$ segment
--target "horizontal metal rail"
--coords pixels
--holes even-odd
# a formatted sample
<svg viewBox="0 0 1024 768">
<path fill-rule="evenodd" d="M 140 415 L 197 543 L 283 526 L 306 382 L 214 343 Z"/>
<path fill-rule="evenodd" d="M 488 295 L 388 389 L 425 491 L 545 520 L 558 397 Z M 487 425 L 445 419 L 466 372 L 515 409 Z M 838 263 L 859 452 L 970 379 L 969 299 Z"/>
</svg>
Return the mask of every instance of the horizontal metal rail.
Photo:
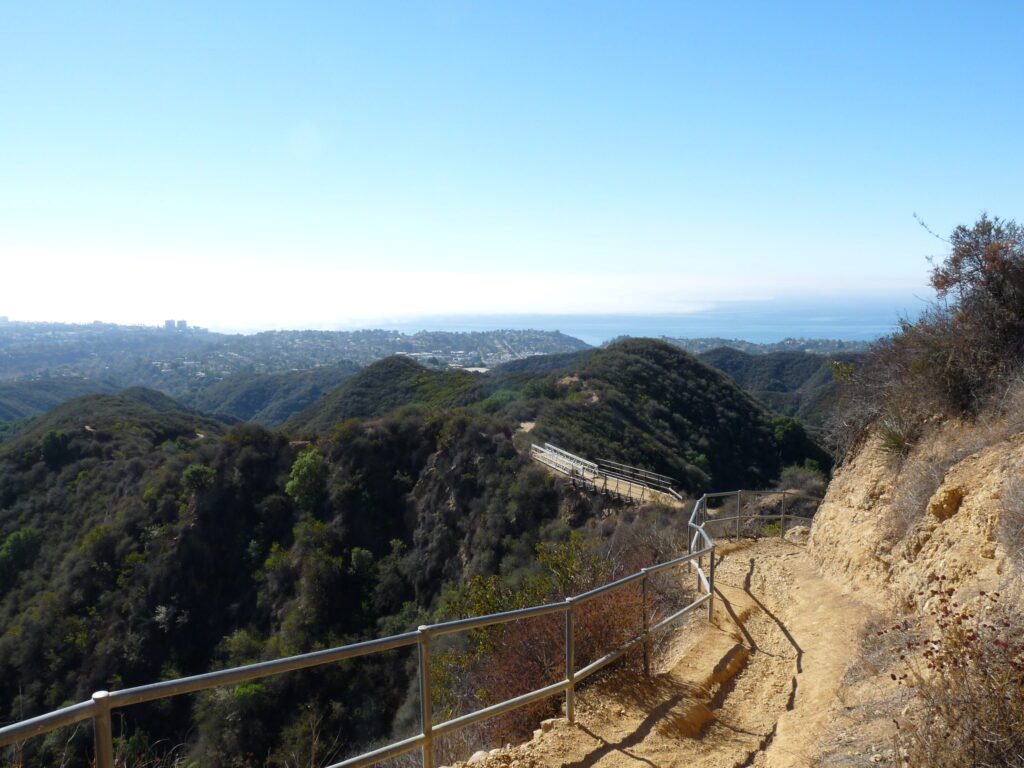
<svg viewBox="0 0 1024 768">
<path fill-rule="evenodd" d="M 598 469 L 602 474 L 639 483 L 663 492 L 669 492 L 675 482 L 672 478 L 639 468 L 600 458 L 597 463 Z"/>
<path fill-rule="evenodd" d="M 673 478 L 663 475 L 641 468 L 606 459 L 598 459 L 597 464 L 599 468 L 605 466 L 620 470 L 624 470 L 628 473 L 646 477 L 650 479 L 660 481 L 671 487 L 674 482 Z"/>
<path fill-rule="evenodd" d="M 504 713 L 528 704 L 545 699 L 563 692 L 569 687 L 569 680 L 563 680 L 548 686 L 455 718 L 433 727 L 433 733 L 441 735 L 452 732 L 484 720 L 492 718 Z"/>
<path fill-rule="evenodd" d="M 578 466 L 596 471 L 598 468 L 595 463 L 578 456 L 549 443 L 545 443 L 544 449 L 550 453 L 554 454 L 565 460 Z"/>
<path fill-rule="evenodd" d="M 476 617 L 458 620 L 428 626 L 424 628 L 433 636 L 443 635 L 500 624 L 523 619 L 564 612 L 565 608 L 564 602 L 559 602 Z"/>
<path fill-rule="evenodd" d="M 238 684 L 297 670 L 320 666 L 369 654 L 415 645 L 419 637 L 418 631 L 310 653 L 167 681 L 110 692 L 109 697 L 112 706 L 127 706 L 227 685 Z"/>
<path fill-rule="evenodd" d="M 328 768 L 355 768 L 372 764 L 403 755 L 421 748 L 426 740 L 422 733 L 413 737 L 378 748 L 353 758 L 328 766 Z"/>
<path fill-rule="evenodd" d="M 708 524 L 736 520 L 737 539 L 742 515 L 741 493 L 757 496 L 772 493 L 781 496 L 781 515 L 748 515 L 749 520 L 781 519 L 780 535 L 784 535 L 786 495 L 815 498 L 792 492 L 734 492 L 706 494 L 695 503 L 688 522 L 688 553 L 642 569 L 638 572 L 558 602 L 418 627 L 416 631 L 264 662 L 109 692 L 100 690 L 89 700 L 0 728 L 0 746 L 13 744 L 70 725 L 92 719 L 96 746 L 96 768 L 114 768 L 111 715 L 113 709 L 260 679 L 293 671 L 317 667 L 367 655 L 416 646 L 418 650 L 421 715 L 421 733 L 334 764 L 327 768 L 360 768 L 420 749 L 424 768 L 434 768 L 433 737 L 450 733 L 518 708 L 565 693 L 567 719 L 574 721 L 575 687 L 585 679 L 619 658 L 639 644 L 643 646 L 645 672 L 649 671 L 648 652 L 650 637 L 704 604 L 710 619 L 714 609 L 715 543 L 705 528 Z M 560 613 L 565 621 L 565 675 L 560 681 L 438 724 L 433 724 L 430 651 L 432 638 Z M 638 635 L 577 670 L 575 658 L 576 649 L 575 612 L 578 606 L 637 582 L 642 588 L 642 626 Z M 697 597 L 688 604 L 651 624 L 647 599 L 647 586 L 650 575 L 687 565 L 696 573 Z M 736 515 L 709 517 L 708 501 L 736 498 Z M 548 446 L 537 450 L 552 461 L 567 463 L 562 451 Z M 588 462 L 568 454 L 583 471 L 589 471 Z M 671 494 L 682 501 L 682 496 L 672 488 Z M 704 558 L 708 556 L 708 569 L 704 568 Z"/>
<path fill-rule="evenodd" d="M 563 474 L 567 475 L 578 485 L 590 490 L 642 503 L 656 500 L 656 494 L 664 494 L 680 502 L 683 498 L 674 488 L 672 478 L 639 468 L 604 459 L 596 463 L 584 459 L 549 443 L 531 446 L 531 457 Z"/>
<path fill-rule="evenodd" d="M 13 724 L 0 729 L 0 745 L 4 745 L 25 740 L 34 736 L 91 719 L 95 712 L 94 702 L 90 700 L 72 705 Z"/>
</svg>

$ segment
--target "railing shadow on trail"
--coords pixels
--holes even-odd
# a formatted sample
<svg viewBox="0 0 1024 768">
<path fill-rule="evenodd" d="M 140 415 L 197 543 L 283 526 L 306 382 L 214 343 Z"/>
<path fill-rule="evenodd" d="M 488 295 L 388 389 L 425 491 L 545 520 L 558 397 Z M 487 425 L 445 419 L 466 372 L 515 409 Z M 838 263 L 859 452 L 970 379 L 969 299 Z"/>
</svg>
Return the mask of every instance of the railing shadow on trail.
<svg viewBox="0 0 1024 768">
<path fill-rule="evenodd" d="M 359 768 L 419 750 L 423 768 L 435 767 L 435 739 L 539 701 L 561 695 L 565 696 L 565 717 L 574 723 L 576 686 L 634 649 L 642 651 L 644 674 L 649 676 L 651 638 L 703 605 L 710 620 L 714 612 L 716 544 L 708 529 L 723 530 L 718 538 L 735 538 L 769 530 L 778 521 L 778 535 L 785 536 L 787 519 L 791 525 L 809 525 L 809 516 L 787 514 L 787 500 L 815 505 L 821 500 L 791 491 L 733 492 L 706 494 L 696 501 L 688 522 L 687 552 L 586 592 L 553 603 L 419 627 L 414 631 L 325 650 L 114 691 L 98 691 L 88 700 L 0 728 L 0 747 L 12 745 L 20 755 L 24 741 L 68 726 L 92 720 L 96 768 L 115 768 L 112 713 L 125 707 L 246 682 L 401 648 L 416 648 L 419 687 L 420 733 L 337 763 L 328 768 Z M 432 641 L 445 636 L 531 618 L 560 614 L 564 622 L 564 677 L 551 684 L 440 723 L 434 723 L 431 668 Z M 641 613 L 637 632 L 620 646 L 577 668 L 577 615 L 588 603 L 630 585 L 640 585 Z M 651 577 L 685 567 L 696 577 L 696 598 L 664 617 L 653 614 L 647 588 Z M 780 501 L 779 514 L 773 514 L 772 499 L 765 505 L 766 496 Z"/>
</svg>

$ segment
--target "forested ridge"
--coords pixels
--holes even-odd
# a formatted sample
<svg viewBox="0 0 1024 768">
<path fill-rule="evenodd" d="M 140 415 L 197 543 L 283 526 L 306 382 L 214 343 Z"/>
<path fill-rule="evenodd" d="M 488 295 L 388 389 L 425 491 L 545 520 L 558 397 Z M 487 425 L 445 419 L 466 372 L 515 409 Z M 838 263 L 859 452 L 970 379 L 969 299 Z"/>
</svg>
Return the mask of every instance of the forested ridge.
<svg viewBox="0 0 1024 768">
<path fill-rule="evenodd" d="M 187 402 L 197 409 L 219 415 L 226 415 L 242 421 L 250 421 L 269 427 L 280 426 L 293 415 L 307 407 L 358 371 L 360 367 L 354 363 L 343 361 L 336 364 L 303 370 L 269 374 L 243 373 L 232 375 L 189 397 Z"/>
<path fill-rule="evenodd" d="M 782 466 L 810 458 L 826 469 L 831 458 L 809 439 L 801 424 L 792 418 L 772 414 L 716 369 L 666 343 L 643 339 L 625 339 L 603 349 L 564 355 L 540 356 L 505 364 L 482 375 L 461 371 L 428 370 L 405 358 L 392 358 L 372 364 L 285 424 L 295 434 L 315 435 L 346 418 L 376 416 L 402 405 L 417 404 L 429 407 L 468 406 L 514 422 L 534 422 L 532 436 L 590 457 L 614 459 L 643 466 L 676 478 L 683 490 L 694 491 L 708 487 L 759 487 L 774 480 Z"/>
<path fill-rule="evenodd" d="M 716 370 L 665 343 L 633 340 L 554 361 L 518 362 L 483 375 L 429 370 L 405 358 L 388 359 L 354 374 L 284 431 L 218 420 L 147 389 L 77 398 L 34 420 L 0 448 L 0 716 L 9 721 L 87 698 L 94 689 L 113 689 L 400 632 L 475 604 L 459 592 L 476 577 L 491 579 L 501 595 L 545 569 L 535 555 L 539 545 L 572 557 L 571 530 L 598 541 L 616 527 L 592 524 L 612 512 L 605 499 L 582 496 L 528 460 L 528 441 L 549 440 L 589 456 L 622 460 L 673 475 L 691 494 L 721 486 L 770 486 L 784 465 L 822 459 L 823 453 L 792 418 L 773 416 Z M 124 754 L 152 755 L 157 738 L 169 738 L 205 765 L 289 764 L 315 748 L 310 729 L 331 733 L 347 748 L 406 733 L 413 713 L 408 658 L 392 654 L 131 710 L 119 733 Z M 64 749 L 69 732 L 33 744 L 41 759 Z M 74 755 L 85 755 L 89 740 L 82 734 L 70 746 Z"/>
<path fill-rule="evenodd" d="M 255 357 L 250 364 L 255 369 L 270 368 L 273 372 L 243 371 L 220 376 L 206 376 L 201 366 L 189 375 L 203 373 L 190 387 L 180 387 L 180 375 L 187 367 L 181 365 L 137 366 L 107 379 L 68 375 L 49 375 L 0 381 L 0 442 L 15 431 L 19 424 L 75 397 L 87 394 L 110 394 L 134 385 L 156 388 L 199 410 L 242 421 L 249 421 L 270 427 L 279 427 L 324 397 L 361 368 L 359 364 L 345 360 L 291 370 L 275 371 L 275 357 Z M 702 361 L 727 373 L 737 384 L 780 413 L 796 417 L 808 426 L 820 428 L 834 409 L 836 385 L 830 371 L 828 358 L 804 352 L 794 352 L 753 355 L 724 347 L 699 354 Z M 505 379 L 516 373 L 535 374 L 569 368 L 593 352 L 585 351 L 534 355 L 500 365 L 492 370 L 489 380 Z M 384 370 L 419 371 L 412 358 L 389 357 Z M 324 404 L 316 409 L 329 412 L 350 410 L 350 404 L 340 402 L 333 405 Z M 397 402 L 416 398 L 415 393 L 392 392 Z M 334 393 L 336 399 L 351 400 L 353 393 Z M 363 378 L 362 387 L 372 386 L 372 380 Z M 841 355 L 839 359 L 849 361 L 857 356 Z M 445 366 L 433 365 L 431 370 L 442 371 Z M 468 372 L 462 371 L 463 379 L 468 380 Z M 444 375 L 434 377 L 444 382 Z M 374 408 L 387 407 L 382 402 Z"/>
<path fill-rule="evenodd" d="M 699 354 L 702 361 L 726 373 L 741 387 L 776 411 L 796 418 L 809 427 L 820 428 L 825 426 L 836 410 L 839 393 L 839 383 L 833 374 L 833 364 L 849 365 L 855 364 L 865 357 L 862 353 L 840 353 L 828 357 L 803 351 L 782 351 L 756 354 L 726 347 L 722 347 Z"/>
</svg>

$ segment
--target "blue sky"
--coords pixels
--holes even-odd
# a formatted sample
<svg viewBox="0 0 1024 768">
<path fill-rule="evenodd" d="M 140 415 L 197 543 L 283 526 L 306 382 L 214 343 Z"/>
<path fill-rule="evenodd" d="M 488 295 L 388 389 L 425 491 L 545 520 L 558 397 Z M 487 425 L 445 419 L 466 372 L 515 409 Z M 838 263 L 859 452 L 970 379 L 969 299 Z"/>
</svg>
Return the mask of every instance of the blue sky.
<svg viewBox="0 0 1024 768">
<path fill-rule="evenodd" d="M 1024 215 L 1020 41 L 1024 6 L 1010 3 L 517 3 L 0 3 L 0 313 L 16 318 L 157 323 L 174 315 L 217 328 L 328 327 L 413 315 L 474 313 L 685 312 L 727 301 L 889 297 L 896 311 L 926 292 L 927 258 L 944 248 L 913 220 L 916 211 L 940 234 L 986 211 L 1009 218 Z"/>
</svg>

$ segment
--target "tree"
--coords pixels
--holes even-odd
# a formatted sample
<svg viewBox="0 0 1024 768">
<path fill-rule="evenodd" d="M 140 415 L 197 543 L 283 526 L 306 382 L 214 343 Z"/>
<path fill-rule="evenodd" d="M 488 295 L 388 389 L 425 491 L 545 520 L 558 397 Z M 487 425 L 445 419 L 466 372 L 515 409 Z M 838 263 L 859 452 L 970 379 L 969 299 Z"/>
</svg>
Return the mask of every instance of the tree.
<svg viewBox="0 0 1024 768">
<path fill-rule="evenodd" d="M 285 491 L 295 502 L 299 508 L 308 511 L 313 511 L 325 495 L 325 483 L 327 475 L 327 466 L 323 456 L 316 447 L 312 446 L 302 452 L 296 459 L 292 466 Z"/>
<path fill-rule="evenodd" d="M 951 251 L 943 263 L 933 269 L 931 281 L 941 300 L 953 298 L 955 319 L 992 353 L 1002 355 L 1011 354 L 1016 362 L 1024 348 L 1024 229 L 1012 220 L 991 219 L 984 215 L 972 227 L 958 226 L 950 237 Z"/>
<path fill-rule="evenodd" d="M 983 215 L 972 227 L 958 226 L 950 237 L 950 254 L 932 271 L 931 282 L 940 299 L 948 301 L 945 307 L 929 315 L 918 325 L 919 345 L 930 351 L 932 360 L 941 364 L 948 393 L 956 404 L 964 408 L 972 406 L 1008 375 L 1016 372 L 1024 358 L 1024 229 L 1013 221 Z"/>
<path fill-rule="evenodd" d="M 184 490 L 192 496 L 211 486 L 216 478 L 216 473 L 212 468 L 199 464 L 193 464 L 186 468 L 182 475 L 181 483 Z"/>
<path fill-rule="evenodd" d="M 1024 284 L 1024 229 L 1012 220 L 1004 220 L 983 215 L 972 227 L 961 225 L 954 230 L 950 238 L 951 251 L 943 263 L 933 268 L 931 282 L 941 298 L 948 298 L 951 294 L 962 310 L 978 303 L 990 301 L 1006 305 L 1019 296 Z"/>
<path fill-rule="evenodd" d="M 54 468 L 59 467 L 67 455 L 70 438 L 68 434 L 62 431 L 50 430 L 44 434 L 41 444 L 41 452 L 43 460 L 50 466 Z"/>
<path fill-rule="evenodd" d="M 1019 375 L 1024 360 L 1024 228 L 1013 221 L 984 215 L 971 226 L 958 226 L 949 237 L 950 252 L 931 270 L 931 282 L 940 300 L 925 309 L 916 321 L 902 320 L 898 332 L 877 342 L 862 364 L 852 371 L 838 371 L 844 382 L 843 404 L 831 438 L 841 450 L 849 446 L 869 423 L 878 425 L 888 451 L 901 456 L 919 435 L 924 424 L 937 415 L 963 415 L 982 410 L 1013 376 Z"/>
</svg>

